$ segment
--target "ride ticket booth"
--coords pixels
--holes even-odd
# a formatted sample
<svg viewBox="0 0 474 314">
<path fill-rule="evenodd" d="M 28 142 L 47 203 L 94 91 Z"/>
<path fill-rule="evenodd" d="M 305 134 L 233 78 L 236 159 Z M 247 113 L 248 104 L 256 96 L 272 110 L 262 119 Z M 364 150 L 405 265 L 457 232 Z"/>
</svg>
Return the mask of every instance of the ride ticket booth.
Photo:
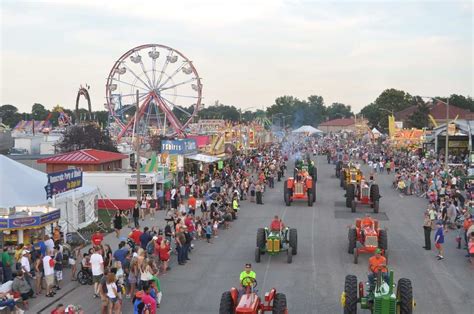
<svg viewBox="0 0 474 314">
<path fill-rule="evenodd" d="M 0 243 L 3 247 L 8 246 L 16 245 L 21 243 L 26 244 L 31 244 L 42 238 L 47 233 L 47 228 L 51 228 L 51 234 L 55 222 L 59 221 L 60 217 L 60 210 L 54 207 L 44 206 L 18 206 L 10 209 L 8 215 L 1 216 L 0 221 Z"/>
</svg>

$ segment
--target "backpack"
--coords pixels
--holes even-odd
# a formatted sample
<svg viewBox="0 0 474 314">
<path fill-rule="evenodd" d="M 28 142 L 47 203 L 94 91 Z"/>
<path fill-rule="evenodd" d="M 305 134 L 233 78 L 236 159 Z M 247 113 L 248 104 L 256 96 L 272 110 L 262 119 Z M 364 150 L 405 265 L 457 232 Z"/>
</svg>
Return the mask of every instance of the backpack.
<svg viewBox="0 0 474 314">
<path fill-rule="evenodd" d="M 150 240 L 146 246 L 146 250 L 147 254 L 151 255 L 153 254 L 155 241 L 151 240 Z"/>
</svg>

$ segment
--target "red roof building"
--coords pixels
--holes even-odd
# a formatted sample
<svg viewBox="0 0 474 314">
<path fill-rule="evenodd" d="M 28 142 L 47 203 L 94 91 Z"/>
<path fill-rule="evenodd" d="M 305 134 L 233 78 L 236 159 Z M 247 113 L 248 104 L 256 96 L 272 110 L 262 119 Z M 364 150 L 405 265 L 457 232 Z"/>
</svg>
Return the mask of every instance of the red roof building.
<svg viewBox="0 0 474 314">
<path fill-rule="evenodd" d="M 446 104 L 439 101 L 435 103 L 428 103 L 429 110 L 429 114 L 431 115 L 438 125 L 446 122 Z M 457 118 L 461 120 L 474 120 L 474 113 L 469 110 L 457 107 L 454 105 L 449 105 L 449 119 L 451 120 Z M 418 106 L 410 106 L 405 109 L 395 113 L 394 114 L 396 121 L 403 121 L 405 126 L 412 114 L 416 112 Z"/>
<path fill-rule="evenodd" d="M 123 154 L 93 149 L 84 149 L 61 154 L 60 154 L 45 158 L 39 159 L 38 158 L 37 163 L 42 163 L 46 164 L 46 172 L 49 173 L 75 168 L 80 168 L 84 171 L 109 171 L 123 168 L 122 167 L 122 160 L 128 158 L 128 156 Z"/>
<path fill-rule="evenodd" d="M 354 131 L 355 129 L 355 119 L 353 118 L 338 118 L 340 119 L 335 119 L 326 121 L 320 124 L 319 123 L 318 129 L 319 129 L 324 132 L 328 133 L 329 132 L 338 132 L 344 130 L 350 131 Z"/>
</svg>

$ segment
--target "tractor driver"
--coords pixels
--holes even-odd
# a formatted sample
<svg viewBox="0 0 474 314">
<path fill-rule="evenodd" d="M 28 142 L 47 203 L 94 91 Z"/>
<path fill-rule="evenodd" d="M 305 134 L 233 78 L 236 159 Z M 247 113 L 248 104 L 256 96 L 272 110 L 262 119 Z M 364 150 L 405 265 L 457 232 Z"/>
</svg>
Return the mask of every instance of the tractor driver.
<svg viewBox="0 0 474 314">
<path fill-rule="evenodd" d="M 280 219 L 278 215 L 275 215 L 274 218 L 271 223 L 270 227 L 271 231 L 280 231 L 284 229 L 284 224 L 281 219 Z"/>
<path fill-rule="evenodd" d="M 246 263 L 248 264 L 245 264 L 245 269 L 240 274 L 240 285 L 241 289 L 239 291 L 239 298 L 244 292 L 245 294 L 245 290 L 248 286 L 252 286 L 253 282 L 257 281 L 256 280 L 256 273 L 252 270 L 252 266 L 250 263 Z"/>
<path fill-rule="evenodd" d="M 364 218 L 362 218 L 361 223 L 361 235 L 365 242 L 365 230 L 368 229 L 372 229 L 374 228 L 373 223 L 373 221 L 369 214 L 366 214 Z"/>
<path fill-rule="evenodd" d="M 370 257 L 369 260 L 369 272 L 368 277 L 370 285 L 373 286 L 374 282 L 374 280 L 376 277 L 379 270 L 382 274 L 383 279 L 385 282 L 389 282 L 388 271 L 387 266 L 387 262 L 385 257 L 381 255 L 381 249 L 377 248 L 375 252 L 374 256 Z"/>
</svg>

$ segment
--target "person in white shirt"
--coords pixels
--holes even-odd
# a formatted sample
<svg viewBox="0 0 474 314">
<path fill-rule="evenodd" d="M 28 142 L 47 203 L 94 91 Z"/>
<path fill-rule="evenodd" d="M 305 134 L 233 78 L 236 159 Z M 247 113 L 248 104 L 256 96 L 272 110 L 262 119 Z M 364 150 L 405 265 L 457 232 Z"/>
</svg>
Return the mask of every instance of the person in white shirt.
<svg viewBox="0 0 474 314">
<path fill-rule="evenodd" d="M 52 250 L 47 249 L 46 254 L 46 255 L 43 259 L 43 268 L 45 277 L 46 285 L 46 297 L 53 297 L 55 293 L 54 293 L 53 289 L 54 283 L 54 259 L 50 256 L 54 254 Z"/>
<path fill-rule="evenodd" d="M 99 284 L 101 279 L 104 272 L 104 261 L 102 255 L 99 254 L 98 250 L 95 250 L 90 259 L 91 269 L 93 277 L 94 287 L 94 296 L 96 299 L 99 295 L 99 290 L 100 286 Z"/>
<path fill-rule="evenodd" d="M 22 257 L 20 259 L 21 267 L 24 273 L 25 277 L 25 278 L 28 283 L 32 288 L 32 290 L 34 286 L 33 282 L 35 278 L 32 277 L 31 272 L 30 255 L 30 251 L 26 250 L 23 250 L 22 255 Z"/>
<path fill-rule="evenodd" d="M 47 235 L 45 235 L 45 239 L 44 241 L 46 248 L 47 252 L 50 251 L 52 252 L 54 249 L 54 243 L 53 239 L 52 239 Z"/>
</svg>

